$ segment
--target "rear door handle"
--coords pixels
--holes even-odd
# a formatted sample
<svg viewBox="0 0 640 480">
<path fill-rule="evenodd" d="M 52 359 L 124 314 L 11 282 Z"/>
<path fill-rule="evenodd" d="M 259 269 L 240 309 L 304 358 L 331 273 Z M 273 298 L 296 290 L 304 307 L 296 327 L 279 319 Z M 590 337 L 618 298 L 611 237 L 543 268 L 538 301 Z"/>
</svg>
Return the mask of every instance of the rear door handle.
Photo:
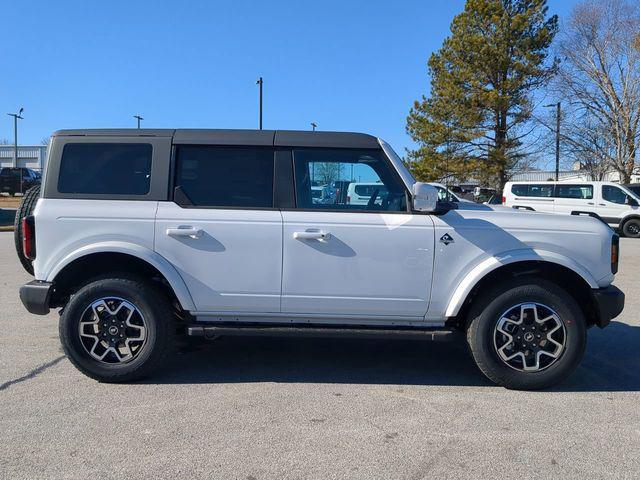
<svg viewBox="0 0 640 480">
<path fill-rule="evenodd" d="M 331 236 L 330 232 L 320 231 L 305 231 L 303 232 L 294 232 L 293 237 L 294 239 L 305 240 L 317 240 L 324 241 L 328 240 Z"/>
<path fill-rule="evenodd" d="M 606 204 L 602 203 L 597 204 L 600 206 L 606 206 Z"/>
<path fill-rule="evenodd" d="M 194 227 L 188 226 L 173 228 L 166 228 L 166 235 L 174 237 L 186 237 L 197 238 L 202 234 L 202 230 Z"/>
</svg>

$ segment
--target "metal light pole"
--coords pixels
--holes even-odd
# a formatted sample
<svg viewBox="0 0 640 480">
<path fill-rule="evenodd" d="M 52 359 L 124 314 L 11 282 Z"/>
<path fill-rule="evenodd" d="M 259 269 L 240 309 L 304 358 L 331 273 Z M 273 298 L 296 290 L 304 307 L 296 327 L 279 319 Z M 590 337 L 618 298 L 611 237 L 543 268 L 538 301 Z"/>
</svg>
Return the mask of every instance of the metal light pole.
<svg viewBox="0 0 640 480">
<path fill-rule="evenodd" d="M 17 133 L 17 127 L 18 119 L 23 119 L 22 114 L 25 108 L 20 108 L 19 113 L 8 113 L 8 115 L 14 118 L 14 167 L 18 167 L 18 149 L 17 144 L 18 146 Z"/>
<path fill-rule="evenodd" d="M 555 104 L 544 105 L 544 107 L 556 107 L 556 153 L 555 180 L 559 182 L 559 174 L 560 152 L 560 134 L 561 112 L 561 102 L 558 102 Z"/>
<path fill-rule="evenodd" d="M 135 115 L 132 117 L 137 119 L 137 128 L 140 129 L 141 127 L 141 121 L 145 119 L 141 116 L 139 115 Z"/>
<path fill-rule="evenodd" d="M 257 85 L 259 85 L 259 129 L 262 130 L 263 126 L 263 79 L 264 78 L 260 77 L 259 78 L 256 82 Z"/>
<path fill-rule="evenodd" d="M 311 122 L 312 130 L 313 131 L 315 131 L 317 127 L 317 124 L 315 122 Z"/>
</svg>

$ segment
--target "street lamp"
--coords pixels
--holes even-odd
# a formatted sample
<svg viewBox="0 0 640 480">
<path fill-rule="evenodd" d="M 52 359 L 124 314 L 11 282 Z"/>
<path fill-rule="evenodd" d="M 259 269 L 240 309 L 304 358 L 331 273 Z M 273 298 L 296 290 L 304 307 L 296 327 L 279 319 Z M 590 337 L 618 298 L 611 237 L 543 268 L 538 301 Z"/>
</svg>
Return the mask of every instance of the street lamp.
<svg viewBox="0 0 640 480">
<path fill-rule="evenodd" d="M 133 118 L 137 119 L 137 128 L 140 129 L 141 127 L 140 125 L 142 120 L 144 120 L 145 119 L 141 116 L 139 115 L 134 115 Z"/>
<path fill-rule="evenodd" d="M 264 78 L 260 77 L 259 78 L 256 82 L 257 85 L 259 85 L 259 129 L 262 130 L 263 126 L 263 79 Z"/>
<path fill-rule="evenodd" d="M 559 181 L 559 172 L 560 150 L 560 133 L 561 111 L 561 102 L 558 102 L 555 104 L 542 105 L 546 108 L 552 107 L 556 107 L 556 156 L 555 179 L 557 181 Z"/>
<path fill-rule="evenodd" d="M 14 118 L 14 167 L 18 167 L 18 150 L 17 146 L 18 142 L 17 137 L 17 127 L 18 119 L 23 119 L 22 114 L 25 108 L 20 108 L 19 113 L 8 113 L 8 115 Z"/>
<path fill-rule="evenodd" d="M 315 122 L 311 122 L 312 130 L 313 131 L 315 131 L 317 127 L 317 124 Z"/>
</svg>

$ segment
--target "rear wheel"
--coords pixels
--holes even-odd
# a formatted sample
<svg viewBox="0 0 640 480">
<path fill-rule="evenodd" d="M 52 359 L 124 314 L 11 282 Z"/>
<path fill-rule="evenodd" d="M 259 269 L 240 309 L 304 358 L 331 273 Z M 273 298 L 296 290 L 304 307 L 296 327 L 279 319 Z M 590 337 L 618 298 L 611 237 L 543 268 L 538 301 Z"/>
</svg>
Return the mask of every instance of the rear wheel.
<svg viewBox="0 0 640 480">
<path fill-rule="evenodd" d="M 59 327 L 61 341 L 66 354 L 72 363 L 87 376 L 103 382 L 126 382 L 143 378 L 159 367 L 173 347 L 175 331 L 173 311 L 166 297 L 151 284 L 136 278 L 124 275 L 119 277 L 97 279 L 87 284 L 72 296 L 61 315 Z"/>
<path fill-rule="evenodd" d="M 625 237 L 636 238 L 640 238 L 640 219 L 635 218 L 626 221 L 623 225 L 622 231 Z"/>
<path fill-rule="evenodd" d="M 499 286 L 479 297 L 470 311 L 470 324 L 466 335 L 473 357 L 481 371 L 492 381 L 507 388 L 528 390 L 545 388 L 559 383 L 574 371 L 583 356 L 586 344 L 586 323 L 583 312 L 573 298 L 564 290 L 555 284 L 538 278 L 527 277 Z"/>
<path fill-rule="evenodd" d="M 23 218 L 32 214 L 33 210 L 40 195 L 40 185 L 36 185 L 28 190 L 23 196 L 20 205 L 17 210 L 14 222 L 14 242 L 16 251 L 20 262 L 23 267 L 29 274 L 34 275 L 32 261 L 24 256 L 22 245 L 23 241 L 22 222 Z"/>
</svg>

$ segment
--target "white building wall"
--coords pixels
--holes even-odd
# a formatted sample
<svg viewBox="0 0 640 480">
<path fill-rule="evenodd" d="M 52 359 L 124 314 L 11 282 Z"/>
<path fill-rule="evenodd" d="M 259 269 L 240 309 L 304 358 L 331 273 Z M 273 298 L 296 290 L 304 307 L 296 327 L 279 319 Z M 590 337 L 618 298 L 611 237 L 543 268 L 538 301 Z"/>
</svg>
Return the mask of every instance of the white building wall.
<svg viewBox="0 0 640 480">
<path fill-rule="evenodd" d="M 18 145 L 18 165 L 16 166 L 30 168 L 37 171 L 42 171 L 45 162 L 47 146 L 41 145 L 30 146 L 28 145 Z M 14 166 L 14 149 L 13 145 L 0 145 L 0 167 L 10 167 Z"/>
</svg>

